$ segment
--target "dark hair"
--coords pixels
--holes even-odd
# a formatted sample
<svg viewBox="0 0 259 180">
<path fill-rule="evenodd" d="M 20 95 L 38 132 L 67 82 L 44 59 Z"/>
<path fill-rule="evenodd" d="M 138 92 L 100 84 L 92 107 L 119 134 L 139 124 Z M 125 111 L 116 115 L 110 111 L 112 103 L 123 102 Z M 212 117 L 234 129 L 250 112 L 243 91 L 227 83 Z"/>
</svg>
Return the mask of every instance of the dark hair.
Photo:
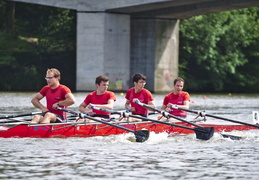
<svg viewBox="0 0 259 180">
<path fill-rule="evenodd" d="M 178 81 L 182 81 L 184 84 L 184 80 L 180 77 L 176 78 L 174 81 L 174 86 Z"/>
<path fill-rule="evenodd" d="M 105 76 L 101 75 L 97 77 L 96 76 L 95 84 L 101 85 L 100 84 L 102 81 L 105 82 L 109 81 L 109 78 Z"/>
<path fill-rule="evenodd" d="M 133 79 L 133 83 L 136 82 L 136 83 L 141 79 L 145 80 L 146 82 L 146 76 L 142 75 L 144 74 L 136 73 L 138 74 L 134 74 L 132 77 Z"/>
</svg>

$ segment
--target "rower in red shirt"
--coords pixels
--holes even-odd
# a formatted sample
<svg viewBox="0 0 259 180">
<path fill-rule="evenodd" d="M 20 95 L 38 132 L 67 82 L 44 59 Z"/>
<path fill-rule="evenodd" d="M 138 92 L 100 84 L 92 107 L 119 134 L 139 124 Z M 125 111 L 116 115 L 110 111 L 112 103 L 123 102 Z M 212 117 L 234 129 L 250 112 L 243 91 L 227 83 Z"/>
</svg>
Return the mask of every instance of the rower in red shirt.
<svg viewBox="0 0 259 180">
<path fill-rule="evenodd" d="M 93 106 L 96 107 L 112 110 L 114 105 L 114 103 L 116 100 L 115 94 L 113 92 L 109 91 L 108 90 L 109 82 L 109 78 L 105 76 L 97 76 L 95 82 L 97 89 L 97 90 L 90 93 L 86 96 L 85 100 L 81 103 L 79 107 L 79 111 L 83 113 L 87 113 L 88 115 L 102 119 L 108 119 L 110 118 L 110 114 L 109 112 L 101 111 L 94 109 L 92 109 Z M 90 122 L 95 122 L 92 120 L 87 120 Z"/>
<path fill-rule="evenodd" d="M 187 112 L 176 109 L 170 107 L 175 106 L 183 108 L 188 109 L 189 109 L 190 96 L 188 92 L 182 91 L 184 86 L 184 80 L 181 78 L 179 77 L 174 80 L 174 91 L 168 94 L 164 97 L 163 106 L 162 104 L 161 110 L 165 110 L 169 112 L 173 115 L 176 116 L 183 118 L 186 118 L 186 113 Z"/>
<path fill-rule="evenodd" d="M 148 109 L 135 103 L 137 101 L 138 101 L 154 108 L 155 108 L 155 105 L 153 101 L 154 99 L 151 93 L 151 92 L 144 88 L 144 87 L 146 83 L 146 76 L 145 76 L 142 74 L 138 73 L 133 75 L 133 81 L 134 87 L 133 87 L 127 91 L 125 98 L 126 98 L 125 108 L 131 111 L 133 115 L 137 115 L 145 117 L 149 116 L 148 115 Z M 129 118 L 129 121 L 141 121 L 141 119 L 131 118 Z"/>
<path fill-rule="evenodd" d="M 60 84 L 60 80 L 61 76 L 59 70 L 55 69 L 56 68 L 52 68 L 47 70 L 45 79 L 46 79 L 48 85 L 45 86 L 35 95 L 31 101 L 33 105 L 37 108 L 42 109 L 40 110 L 44 113 L 43 117 L 42 115 L 35 115 L 31 122 L 30 121 L 31 124 L 42 123 L 65 122 L 66 122 L 66 114 L 68 113 L 55 109 L 58 107 L 66 108 L 71 105 L 75 103 L 74 97 L 70 90 L 67 86 L 63 85 Z M 45 106 L 39 101 L 45 97 L 46 97 L 46 100 L 47 106 Z"/>
</svg>

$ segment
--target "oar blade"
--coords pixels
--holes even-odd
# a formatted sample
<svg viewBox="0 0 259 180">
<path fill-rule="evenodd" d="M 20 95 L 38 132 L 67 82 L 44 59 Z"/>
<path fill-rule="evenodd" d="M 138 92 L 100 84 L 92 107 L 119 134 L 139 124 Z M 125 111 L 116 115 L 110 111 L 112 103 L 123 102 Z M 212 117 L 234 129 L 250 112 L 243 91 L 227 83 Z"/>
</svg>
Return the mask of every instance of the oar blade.
<svg viewBox="0 0 259 180">
<path fill-rule="evenodd" d="M 135 131 L 134 133 L 136 138 L 136 142 L 145 142 L 147 139 L 148 141 L 149 135 L 150 132 L 147 130 L 138 130 L 140 131 Z"/>
<path fill-rule="evenodd" d="M 230 138 L 232 140 L 239 140 L 243 137 L 231 135 L 219 133 L 225 138 Z"/>
<path fill-rule="evenodd" d="M 194 130 L 196 134 L 196 138 L 198 139 L 205 140 L 209 140 L 214 134 L 214 127 L 197 127 L 199 128 L 195 128 L 195 130 Z"/>
</svg>

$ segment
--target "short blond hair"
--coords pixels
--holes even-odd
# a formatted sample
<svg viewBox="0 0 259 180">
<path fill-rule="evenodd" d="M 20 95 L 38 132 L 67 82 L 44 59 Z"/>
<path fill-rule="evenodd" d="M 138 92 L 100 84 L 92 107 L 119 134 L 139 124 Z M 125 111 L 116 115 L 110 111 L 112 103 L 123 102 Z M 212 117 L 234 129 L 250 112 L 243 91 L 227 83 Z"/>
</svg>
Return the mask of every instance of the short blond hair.
<svg viewBox="0 0 259 180">
<path fill-rule="evenodd" d="M 60 81 L 61 76 L 60 71 L 55 68 L 51 68 L 46 70 L 48 71 L 46 73 L 52 72 L 54 75 L 54 77 L 59 79 Z"/>
</svg>

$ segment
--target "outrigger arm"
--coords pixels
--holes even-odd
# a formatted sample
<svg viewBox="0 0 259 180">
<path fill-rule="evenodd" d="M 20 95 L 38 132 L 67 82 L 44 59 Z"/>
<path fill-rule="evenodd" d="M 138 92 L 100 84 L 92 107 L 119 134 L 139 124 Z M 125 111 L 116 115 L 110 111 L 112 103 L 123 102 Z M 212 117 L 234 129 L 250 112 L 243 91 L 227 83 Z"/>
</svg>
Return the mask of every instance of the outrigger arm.
<svg viewBox="0 0 259 180">
<path fill-rule="evenodd" d="M 149 136 L 149 131 L 147 130 L 142 130 L 136 131 L 120 126 L 104 121 L 100 120 L 101 119 L 94 118 L 84 113 L 78 113 L 71 110 L 58 107 L 57 108 L 57 109 L 67 112 L 71 113 L 80 117 L 81 118 L 85 118 L 93 120 L 101 123 L 104 124 L 114 127 L 130 132 L 134 133 L 134 134 L 136 138 L 136 142 L 146 142 L 144 141 L 148 140 Z"/>
</svg>

